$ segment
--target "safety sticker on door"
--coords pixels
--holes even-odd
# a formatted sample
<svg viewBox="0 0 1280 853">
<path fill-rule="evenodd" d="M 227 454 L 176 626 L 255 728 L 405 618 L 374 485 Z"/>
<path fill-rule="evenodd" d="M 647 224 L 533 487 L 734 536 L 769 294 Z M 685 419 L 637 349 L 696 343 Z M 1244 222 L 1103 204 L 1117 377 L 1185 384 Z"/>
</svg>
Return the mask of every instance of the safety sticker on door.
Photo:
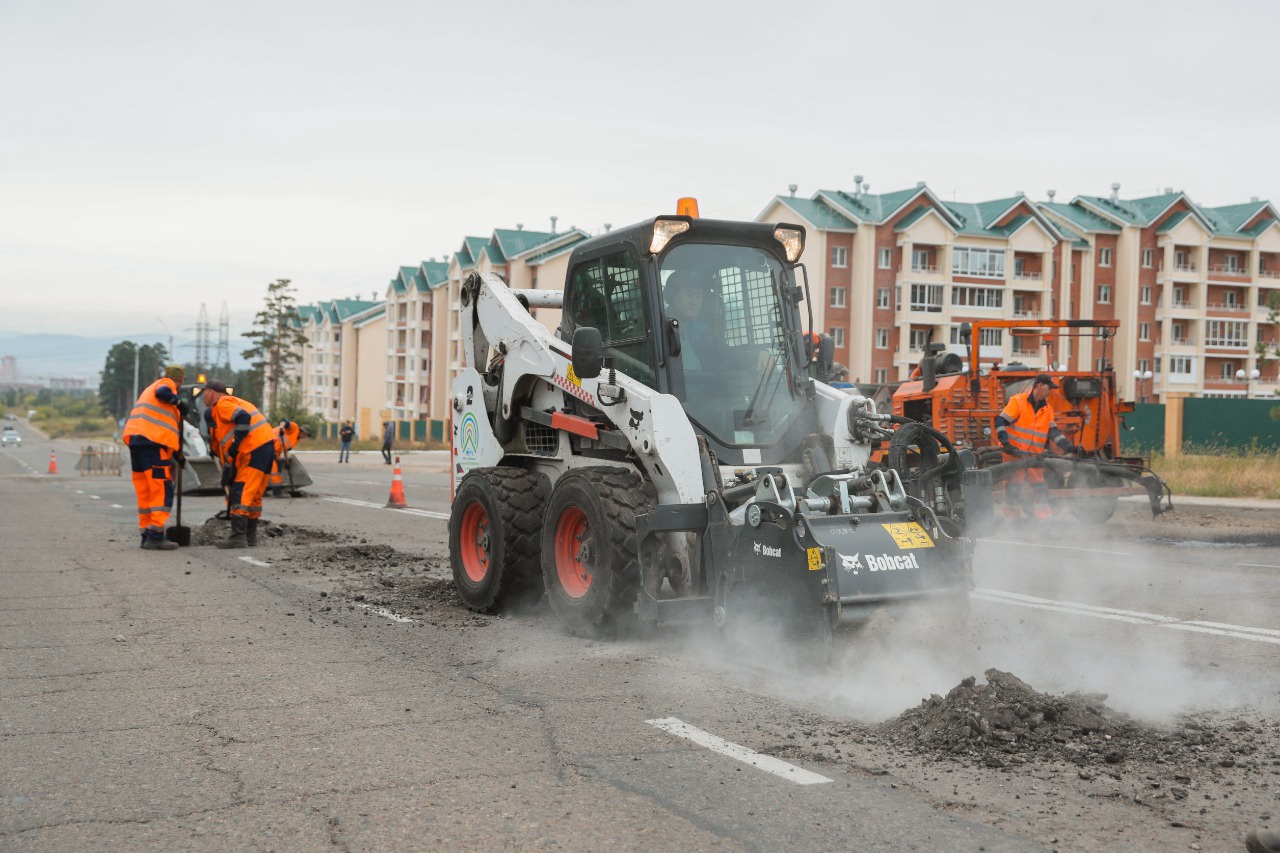
<svg viewBox="0 0 1280 853">
<path fill-rule="evenodd" d="M 933 541 L 927 532 L 916 522 L 909 522 L 905 523 L 888 523 L 882 525 L 894 540 L 900 549 L 930 548 L 935 547 Z"/>
</svg>

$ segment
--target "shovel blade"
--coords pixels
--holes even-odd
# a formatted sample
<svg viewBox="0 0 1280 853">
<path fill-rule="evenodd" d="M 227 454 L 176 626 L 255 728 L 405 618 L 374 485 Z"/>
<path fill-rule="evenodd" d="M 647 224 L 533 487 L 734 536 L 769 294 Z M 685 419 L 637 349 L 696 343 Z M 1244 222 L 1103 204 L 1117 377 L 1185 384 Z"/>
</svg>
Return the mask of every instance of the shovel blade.
<svg viewBox="0 0 1280 853">
<path fill-rule="evenodd" d="M 184 526 L 175 526 L 168 528 L 165 532 L 165 536 L 167 540 L 177 543 L 180 547 L 190 547 L 192 539 L 191 528 Z"/>
</svg>

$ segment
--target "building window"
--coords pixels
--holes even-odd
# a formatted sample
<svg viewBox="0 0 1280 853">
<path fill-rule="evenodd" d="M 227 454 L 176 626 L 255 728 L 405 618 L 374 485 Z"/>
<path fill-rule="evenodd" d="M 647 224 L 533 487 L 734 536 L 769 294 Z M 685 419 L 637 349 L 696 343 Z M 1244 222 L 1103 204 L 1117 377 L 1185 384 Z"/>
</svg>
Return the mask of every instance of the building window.
<svg viewBox="0 0 1280 853">
<path fill-rule="evenodd" d="M 1224 380 L 1229 380 L 1234 377 L 1235 369 L 1235 362 L 1222 362 L 1220 368 L 1220 377 Z"/>
<path fill-rule="evenodd" d="M 1094 372 L 1104 372 L 1107 368 L 1107 363 L 1105 357 L 1095 358 L 1094 367 Z"/>
<path fill-rule="evenodd" d="M 1148 248 L 1143 250 L 1142 255 L 1142 268 L 1152 268 L 1153 264 L 1153 250 Z"/>
<path fill-rule="evenodd" d="M 930 264 L 930 251 L 925 249 L 915 249 L 912 253 L 912 271 L 935 273 L 936 269 Z"/>
<path fill-rule="evenodd" d="M 1192 375 L 1194 367 L 1194 358 L 1187 356 L 1170 356 L 1169 363 L 1169 370 L 1170 374 L 1175 374 Z"/>
<path fill-rule="evenodd" d="M 890 309 L 890 288 L 881 288 L 877 290 L 877 309 Z"/>
<path fill-rule="evenodd" d="M 966 248 L 955 248 L 952 254 L 952 275 L 1000 278 L 1004 278 L 1005 262 L 1005 253 L 1001 250 Z"/>
<path fill-rule="evenodd" d="M 1145 305 L 1151 305 L 1152 289 L 1150 286 L 1143 286 L 1141 289 L 1141 303 Z"/>
<path fill-rule="evenodd" d="M 1112 285 L 1099 285 L 1098 290 L 1098 296 L 1097 300 L 1099 304 L 1110 304 L 1112 301 Z"/>
<path fill-rule="evenodd" d="M 1110 248 L 1103 248 L 1099 250 L 1099 266 L 1106 267 L 1112 266 L 1112 262 L 1113 250 Z"/>
<path fill-rule="evenodd" d="M 846 268 L 848 264 L 848 252 L 847 247 L 841 246 L 833 246 L 831 249 L 831 267 L 836 268 Z"/>
<path fill-rule="evenodd" d="M 1239 271 L 1239 260 L 1237 256 L 1233 255 L 1229 255 L 1225 257 L 1225 271 L 1234 273 Z"/>
<path fill-rule="evenodd" d="M 952 289 L 951 304 L 955 306 L 989 308 L 1001 308 L 1003 304 L 1003 290 L 999 288 L 977 287 L 970 287 L 955 285 Z"/>
<path fill-rule="evenodd" d="M 889 347 L 890 335 L 889 329 L 880 328 L 876 330 L 875 337 L 875 347 L 878 349 L 886 349 Z"/>
<path fill-rule="evenodd" d="M 1229 308 L 1234 308 L 1237 303 L 1237 295 L 1235 291 L 1224 291 L 1222 295 L 1223 297 L 1223 306 Z"/>
<path fill-rule="evenodd" d="M 929 330 L 925 329 L 911 329 L 909 335 L 909 350 L 914 352 L 917 351 L 923 352 L 927 344 L 929 337 Z"/>
<path fill-rule="evenodd" d="M 1188 269 L 1187 256 L 1184 251 L 1175 251 L 1175 270 L 1183 270 Z"/>
<path fill-rule="evenodd" d="M 830 306 L 837 308 L 845 307 L 847 303 L 847 288 L 843 287 L 832 287 L 830 293 Z"/>
<path fill-rule="evenodd" d="M 993 329 L 983 328 L 979 330 L 979 342 L 980 346 L 999 347 L 1003 345 L 1003 336 L 1004 330 L 997 328 Z"/>
<path fill-rule="evenodd" d="M 885 384 L 888 380 L 888 370 L 885 368 L 875 368 L 874 373 L 874 380 L 876 384 Z"/>
<path fill-rule="evenodd" d="M 892 256 L 893 250 L 889 248 L 880 248 L 878 255 L 878 265 L 880 269 L 892 269 Z"/>
<path fill-rule="evenodd" d="M 1240 321 L 1208 320 L 1206 324 L 1205 335 L 1205 345 L 1212 347 L 1244 348 L 1248 346 L 1248 323 Z"/>
<path fill-rule="evenodd" d="M 934 313 L 942 312 L 942 301 L 943 285 L 911 284 L 911 303 L 910 310 Z"/>
<path fill-rule="evenodd" d="M 1150 341 L 1150 323 L 1144 322 L 1139 324 L 1139 340 L 1144 341 Z"/>
<path fill-rule="evenodd" d="M 843 348 L 845 345 L 845 329 L 842 327 L 833 327 L 829 329 L 829 334 L 836 348 Z"/>
<path fill-rule="evenodd" d="M 1150 361 L 1147 359 L 1140 359 L 1139 362 L 1139 370 L 1144 373 L 1150 369 Z"/>
</svg>

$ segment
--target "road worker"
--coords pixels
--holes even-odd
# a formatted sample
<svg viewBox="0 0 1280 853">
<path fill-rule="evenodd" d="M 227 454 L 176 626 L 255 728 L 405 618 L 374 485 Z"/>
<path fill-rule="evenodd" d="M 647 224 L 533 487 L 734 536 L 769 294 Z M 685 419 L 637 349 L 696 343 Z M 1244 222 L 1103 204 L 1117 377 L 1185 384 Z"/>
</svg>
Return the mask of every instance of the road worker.
<svg viewBox="0 0 1280 853">
<path fill-rule="evenodd" d="M 282 496 L 285 480 L 285 473 L 288 463 L 288 455 L 303 437 L 309 438 L 312 434 L 311 428 L 304 424 L 299 424 L 288 419 L 282 419 L 280 423 L 275 430 L 276 435 L 275 442 L 276 457 L 270 479 L 270 487 L 272 494 L 276 497 Z"/>
<path fill-rule="evenodd" d="M 261 515 L 262 501 L 275 458 L 275 432 L 268 421 L 254 405 L 229 393 L 226 385 L 218 380 L 207 380 L 202 389 L 202 401 L 206 407 L 205 418 L 210 427 L 210 434 L 215 437 L 211 450 L 221 461 L 223 468 L 223 486 L 229 489 L 228 500 L 232 530 L 227 539 L 216 544 L 221 548 L 239 548 L 258 545 L 257 527 Z"/>
<path fill-rule="evenodd" d="M 178 394 L 184 379 L 184 368 L 179 365 L 168 365 L 163 376 L 143 390 L 131 411 L 123 432 L 123 440 L 129 448 L 133 483 L 137 497 L 138 521 L 141 534 L 140 547 L 150 550 L 172 550 L 178 547 L 177 543 L 166 540 L 164 530 L 174 502 L 173 465 L 185 463 L 181 450 L 182 422 L 188 412 L 188 405 Z"/>
<path fill-rule="evenodd" d="M 996 419 L 996 434 L 1004 451 L 1003 460 L 1008 461 L 1045 454 L 1051 441 L 1065 453 L 1078 453 L 1081 449 L 1073 444 L 1057 429 L 1052 407 L 1048 402 L 1049 391 L 1058 387 L 1050 375 L 1041 373 L 1035 376 L 1029 389 L 1010 398 L 1005 408 Z M 1024 514 L 1043 519 L 1052 515 L 1043 468 L 1033 467 L 1017 471 L 1006 482 L 1004 513 L 1007 518 L 1020 518 Z"/>
</svg>

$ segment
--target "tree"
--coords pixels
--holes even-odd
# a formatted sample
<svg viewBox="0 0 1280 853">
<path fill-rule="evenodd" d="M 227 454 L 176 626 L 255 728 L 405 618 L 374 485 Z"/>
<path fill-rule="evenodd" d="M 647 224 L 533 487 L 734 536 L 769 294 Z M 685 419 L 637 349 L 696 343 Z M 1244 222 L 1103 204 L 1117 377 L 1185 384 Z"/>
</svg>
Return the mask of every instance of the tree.
<svg viewBox="0 0 1280 853">
<path fill-rule="evenodd" d="M 287 419 L 299 424 L 305 424 L 311 427 L 314 435 L 319 435 L 320 418 L 308 411 L 305 405 L 304 396 L 300 383 L 292 380 L 285 380 L 282 385 L 277 396 L 272 401 L 270 419 L 272 423 L 278 423 L 283 419 Z"/>
<path fill-rule="evenodd" d="M 141 346 L 131 341 L 125 341 L 112 346 L 107 356 L 99 382 L 98 398 L 104 410 L 117 419 L 127 417 L 135 401 L 134 384 L 135 351 L 137 355 L 137 389 L 138 393 L 162 374 L 168 355 L 166 348 L 160 344 Z"/>
<path fill-rule="evenodd" d="M 289 367 L 302 359 L 298 348 L 307 343 L 307 337 L 298 329 L 299 317 L 290 280 L 280 279 L 269 285 L 264 309 L 256 313 L 253 331 L 244 333 L 243 337 L 255 342 L 253 346 L 243 351 L 242 356 L 250 361 L 259 387 L 263 392 L 262 404 L 266 406 L 275 399 Z"/>
</svg>

